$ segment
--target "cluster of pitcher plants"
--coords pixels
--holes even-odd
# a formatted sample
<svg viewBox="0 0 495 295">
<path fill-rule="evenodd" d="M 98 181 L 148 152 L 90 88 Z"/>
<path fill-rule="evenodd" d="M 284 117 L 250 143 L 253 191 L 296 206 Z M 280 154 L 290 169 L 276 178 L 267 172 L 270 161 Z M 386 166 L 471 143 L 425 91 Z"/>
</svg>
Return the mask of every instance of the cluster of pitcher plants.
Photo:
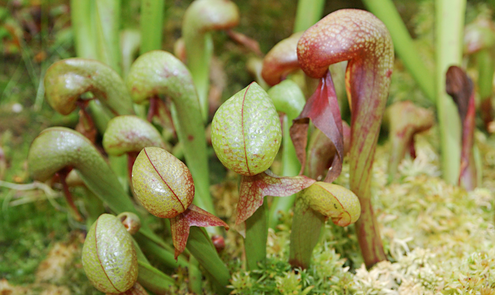
<svg viewBox="0 0 495 295">
<path fill-rule="evenodd" d="M 469 190 L 475 188 L 478 180 L 474 143 L 475 113 L 473 84 L 460 67 L 436 67 L 442 77 L 438 88 L 415 71 L 423 62 L 407 52 L 411 39 L 390 0 L 363 1 L 376 16 L 388 15 L 381 20 L 368 11 L 352 9 L 339 10 L 321 18 L 324 1 L 310 1 L 311 5 L 300 5 L 293 35 L 281 41 L 260 60 L 254 60 L 251 66 L 256 81 L 234 94 L 217 109 L 208 102 L 210 64 L 213 52 L 212 34 L 222 29 L 237 42 L 256 51 L 256 42 L 232 30 L 239 22 L 240 15 L 235 3 L 227 0 L 196 0 L 185 13 L 181 40 L 177 41 L 175 55 L 162 50 L 163 1 L 143 1 L 141 9 L 141 31 L 137 35 L 119 33 L 120 19 L 109 11 L 119 10 L 118 1 L 72 1 L 71 13 L 78 57 L 55 62 L 47 71 L 44 80 L 46 100 L 54 110 L 64 115 L 77 111 L 80 119 L 75 130 L 56 126 L 42 131 L 32 144 L 28 159 L 30 173 L 35 180 L 61 183 L 71 216 L 88 226 L 82 256 L 83 266 L 89 280 L 100 291 L 112 294 L 168 293 L 175 283 L 173 272 L 179 265 L 188 269 L 190 292 L 202 293 L 205 279 L 211 292 L 229 294 L 230 272 L 218 253 L 224 248 L 225 229 L 237 231 L 244 239 L 244 266 L 248 271 L 259 269 L 266 262 L 268 229 L 278 224 L 281 211 L 293 210 L 289 262 L 295 270 L 310 267 L 312 254 L 327 219 L 344 228 L 354 223 L 363 259 L 368 269 L 386 258 L 371 200 L 372 165 L 383 116 L 388 124 L 392 146 L 388 171 L 390 183 L 396 180 L 397 168 L 408 151 L 414 156 L 414 135 L 433 126 L 434 114 L 409 102 L 397 103 L 385 112 L 394 63 L 394 47 L 429 99 L 436 100 L 440 126 L 447 124 L 445 116 L 457 116 L 461 130 L 450 139 L 451 130 L 440 128 L 442 140 L 458 152 L 458 158 L 441 149 L 455 181 Z M 207 139 L 211 139 L 215 155 L 225 167 L 239 175 L 239 196 L 233 225 L 217 217 L 210 192 Z M 345 156 L 349 158 L 350 184 L 348 188 L 333 183 L 340 174 Z M 335 91 L 332 73 L 342 67 L 345 62 L 345 94 Z M 163 220 L 170 234 L 172 244 L 165 234 L 153 231 L 150 226 L 153 220 L 148 213 Z M 85 192 L 84 207 L 75 205 L 70 186 L 82 186 Z M 282 175 L 276 175 L 270 169 L 277 156 L 281 159 Z M 351 109 L 350 125 L 343 120 L 340 110 L 345 107 Z M 485 47 L 478 44 L 477 61 L 482 67 Z M 151 258 L 171 272 L 164 272 L 150 262 Z M 458 105 L 458 113 L 448 110 L 453 101 Z M 492 119 L 488 113 L 483 115 L 487 127 Z M 119 34 L 128 47 L 119 48 Z M 274 197 L 272 203 L 264 202 L 266 196 Z M 472 38 L 470 42 L 493 42 Z M 454 100 L 443 100 L 447 92 Z M 132 51 L 141 53 L 134 61 Z"/>
</svg>

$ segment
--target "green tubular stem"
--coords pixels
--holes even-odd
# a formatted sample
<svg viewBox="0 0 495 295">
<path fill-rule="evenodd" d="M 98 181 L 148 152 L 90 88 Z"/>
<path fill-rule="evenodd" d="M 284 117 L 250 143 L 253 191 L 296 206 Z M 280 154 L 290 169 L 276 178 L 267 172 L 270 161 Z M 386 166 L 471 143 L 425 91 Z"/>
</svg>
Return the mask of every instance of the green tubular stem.
<svg viewBox="0 0 495 295">
<path fill-rule="evenodd" d="M 199 0 L 192 3 L 187 10 L 184 16 L 182 31 L 185 44 L 187 59 L 187 63 L 197 90 L 200 102 L 203 119 L 206 121 L 208 117 L 208 106 L 209 74 L 211 57 L 213 52 L 213 44 L 210 31 L 226 29 L 236 26 L 239 21 L 239 14 L 237 6 L 232 1 L 216 0 Z"/>
<path fill-rule="evenodd" d="M 59 61 L 51 65 L 46 73 L 44 81 L 46 96 L 49 103 L 56 111 L 64 115 L 71 113 L 76 107 L 76 103 L 84 93 L 90 92 L 107 108 L 115 115 L 133 114 L 132 101 L 121 77 L 113 70 L 99 61 L 77 58 L 72 58 Z"/>
<path fill-rule="evenodd" d="M 290 237 L 290 247 L 289 262 L 292 267 L 299 267 L 306 270 L 309 267 L 313 251 L 319 239 L 320 233 L 325 221 L 323 215 L 311 209 L 303 200 L 304 199 L 298 197 L 295 202 L 295 206 L 292 229 Z"/>
<path fill-rule="evenodd" d="M 141 261 L 138 261 L 138 280 L 140 284 L 149 290 L 157 294 L 167 294 L 170 290 L 171 287 L 175 285 L 175 280 L 169 276 L 163 273 L 154 267 L 149 264 L 145 263 Z"/>
<path fill-rule="evenodd" d="M 244 240 L 244 244 L 245 254 L 247 265 L 247 270 L 256 270 L 260 268 L 259 264 L 266 264 L 266 247 L 268 234 L 267 219 L 267 206 L 265 201 L 262 206 L 257 209 L 254 214 L 245 221 L 246 229 L 246 236 Z"/>
<path fill-rule="evenodd" d="M 216 294 L 229 294 L 229 290 L 225 287 L 229 284 L 230 276 L 229 271 L 219 256 L 210 238 L 205 229 L 194 226 L 190 228 L 190 232 L 187 244 L 187 248 L 190 252 L 199 262 L 208 273 L 213 277 L 212 288 Z"/>
<path fill-rule="evenodd" d="M 91 116 L 97 129 L 100 134 L 104 134 L 106 130 L 108 123 L 113 116 L 108 109 L 104 108 L 98 100 L 91 100 L 88 105 L 89 111 L 90 109 Z"/>
<path fill-rule="evenodd" d="M 29 170 L 34 179 L 41 181 L 45 181 L 51 177 L 58 171 L 65 167 L 70 167 L 74 168 L 89 190 L 105 202 L 114 213 L 129 212 L 135 213 L 139 216 L 132 202 L 122 187 L 117 177 L 113 172 L 107 163 L 89 140 L 77 132 L 67 128 L 59 127 L 55 127 L 44 130 L 40 134 L 33 142 L 30 149 L 28 157 Z M 151 243 L 157 243 L 166 248 L 166 244 L 159 238 L 147 227 L 143 226 L 139 233 Z M 168 251 L 166 254 L 170 255 L 173 260 L 173 252 Z"/>
<path fill-rule="evenodd" d="M 282 171 L 281 176 L 293 176 L 298 175 L 301 168 L 300 163 L 296 155 L 296 152 L 293 144 L 290 138 L 290 125 L 292 125 L 292 121 L 289 121 L 288 117 L 284 116 L 283 120 L 283 124 L 282 161 Z M 275 228 L 279 222 L 280 212 L 287 212 L 293 207 L 296 196 L 295 194 L 290 196 L 282 198 L 274 198 L 269 211 L 269 216 L 268 220 L 270 228 Z"/>
<path fill-rule="evenodd" d="M 120 36 L 120 29 L 121 1 L 119 0 L 100 0 L 96 1 L 96 31 L 98 56 L 98 60 L 108 65 L 118 73 L 121 74 L 122 70 L 121 69 Z"/>
<path fill-rule="evenodd" d="M 117 177 L 118 180 L 121 185 L 122 188 L 126 194 L 127 195 L 129 195 L 129 186 L 127 168 L 127 157 L 125 156 L 113 156 L 109 155 L 108 158 L 110 167 Z"/>
<path fill-rule="evenodd" d="M 407 69 L 411 74 L 420 88 L 428 99 L 434 103 L 436 99 L 435 81 L 431 70 L 427 68 L 425 64 L 422 60 L 407 29 L 392 1 L 393 0 L 363 0 L 363 2 L 369 11 L 373 13 L 376 16 L 385 24 L 391 35 L 395 50 Z"/>
<path fill-rule="evenodd" d="M 168 52 L 160 51 L 151 51 L 139 57 L 132 66 L 126 80 L 128 88 L 134 101 L 139 104 L 145 103 L 152 97 L 156 95 L 164 95 L 170 97 L 173 103 L 176 115 L 173 116 L 179 140 L 183 145 L 185 159 L 193 178 L 196 189 L 196 196 L 194 200 L 194 204 L 215 215 L 213 203 L 209 190 L 209 180 L 205 130 L 202 119 L 199 101 L 189 71 L 180 61 Z"/>
<path fill-rule="evenodd" d="M 294 33 L 304 31 L 313 25 L 320 20 L 322 16 L 325 3 L 325 0 L 299 0 L 298 2 L 296 16 L 295 20 Z"/>
<path fill-rule="evenodd" d="M 96 195 L 90 190 L 86 187 L 84 187 L 84 198 L 83 196 L 84 207 L 87 213 L 86 221 L 87 229 L 91 228 L 91 226 L 98 218 L 101 214 L 105 213 L 105 210 L 102 203 Z"/>
<path fill-rule="evenodd" d="M 188 285 L 190 290 L 196 294 L 202 294 L 202 274 L 199 270 L 199 263 L 197 259 L 193 256 L 191 255 L 189 258 L 189 262 L 188 275 L 189 281 Z"/>
<path fill-rule="evenodd" d="M 208 108 L 209 110 L 208 95 L 210 82 L 209 81 L 210 64 L 213 53 L 213 45 L 211 33 L 207 32 L 203 37 L 196 40 L 194 48 L 197 48 L 187 51 L 187 63 L 189 68 L 200 100 L 202 113 L 204 122 L 208 119 Z"/>
<path fill-rule="evenodd" d="M 83 1 L 77 0 L 71 0 L 70 6 L 72 27 L 74 36 L 75 46 L 77 56 L 90 59 L 97 59 L 96 31 L 95 20 L 95 10 L 96 4 L 94 0 Z"/>
<path fill-rule="evenodd" d="M 492 92 L 493 92 L 492 88 L 493 88 L 492 84 L 494 75 L 494 69 L 495 67 L 493 59 L 490 53 L 490 50 L 486 49 L 481 49 L 476 55 L 476 61 L 478 68 L 478 89 L 480 97 L 482 100 L 486 99 L 491 98 Z"/>
<path fill-rule="evenodd" d="M 58 171 L 67 166 L 73 167 L 90 190 L 108 204 L 111 210 L 116 213 L 124 212 L 126 211 L 136 213 L 134 206 L 123 190 L 117 178 L 109 166 L 90 141 L 77 132 L 67 128 L 59 127 L 45 129 L 34 141 L 30 149 L 28 157 L 29 168 L 33 178 L 41 181 L 45 181 Z"/>
<path fill-rule="evenodd" d="M 282 127 L 283 134 L 282 141 L 282 176 L 297 176 L 301 168 L 300 162 L 297 157 L 295 149 L 291 139 L 289 130 L 293 120 L 299 115 L 303 108 L 305 103 L 304 95 L 296 83 L 290 80 L 285 80 L 270 89 L 268 93 L 273 102 L 277 112 L 285 113 Z M 270 228 L 274 228 L 278 223 L 279 215 L 278 211 L 287 212 L 293 206 L 296 195 L 290 195 L 292 196 L 281 198 L 274 198 L 273 202 L 270 208 L 268 220 Z"/>
<path fill-rule="evenodd" d="M 162 43 L 162 34 L 165 0 L 142 0 L 141 3 L 140 24 L 141 37 L 141 44 L 140 53 L 143 54 L 149 51 L 161 49 Z"/>
<path fill-rule="evenodd" d="M 175 283 L 174 279 L 163 273 L 159 270 L 152 266 L 150 264 L 148 260 L 143 253 L 138 243 L 133 238 L 134 246 L 136 251 L 138 262 L 138 279 L 139 283 L 148 289 L 155 293 L 162 294 L 167 293 L 170 289 Z"/>
<path fill-rule="evenodd" d="M 174 250 L 169 251 L 169 247 L 164 247 L 164 245 L 160 245 L 149 239 L 145 236 L 139 233 L 133 236 L 144 251 L 153 255 L 154 259 L 157 259 L 161 264 L 170 269 L 174 269 L 180 266 L 186 268 L 190 266 L 187 260 L 182 256 L 178 257 L 177 262 L 174 258 Z"/>
<path fill-rule="evenodd" d="M 445 181 L 451 184 L 457 184 L 460 172 L 461 144 L 461 124 L 456 105 L 451 98 L 447 95 L 445 90 L 446 84 L 446 73 L 449 66 L 461 64 L 462 52 L 462 40 L 466 0 L 436 0 L 435 4 L 436 32 L 436 72 L 437 110 L 440 135 L 441 162 L 442 176 Z"/>
</svg>

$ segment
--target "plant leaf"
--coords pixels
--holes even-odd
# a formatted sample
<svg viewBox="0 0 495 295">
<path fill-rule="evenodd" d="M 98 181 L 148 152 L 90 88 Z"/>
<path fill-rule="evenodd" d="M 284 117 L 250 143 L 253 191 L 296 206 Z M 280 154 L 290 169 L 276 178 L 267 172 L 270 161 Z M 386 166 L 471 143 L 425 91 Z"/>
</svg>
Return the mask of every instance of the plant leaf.
<svg viewBox="0 0 495 295">
<path fill-rule="evenodd" d="M 320 82 L 316 91 L 309 99 L 299 117 L 295 119 L 290 131 L 298 157 L 304 170 L 306 158 L 307 132 L 310 118 L 313 124 L 325 134 L 332 142 L 336 150 L 336 157 L 334 157 L 328 173 L 325 179 L 326 182 L 331 182 L 337 178 L 340 174 L 342 169 L 343 153 L 344 146 L 343 141 L 343 129 L 339 106 L 330 72 L 328 71 L 325 76 L 321 78 Z"/>
<path fill-rule="evenodd" d="M 331 140 L 320 130 L 316 128 L 311 135 L 307 152 L 306 170 L 305 172 L 307 176 L 316 180 L 322 180 L 331 165 L 336 153 L 335 147 Z M 344 121 L 342 121 L 343 130 L 344 150 L 343 148 L 344 155 L 348 153 L 350 148 L 350 126 Z"/>
<path fill-rule="evenodd" d="M 224 226 L 228 231 L 229 226 L 223 221 L 214 215 L 192 204 L 187 208 L 187 210 L 173 218 L 171 218 L 171 227 L 173 243 L 175 248 L 175 258 L 177 258 L 184 250 L 187 244 L 189 232 L 191 226 L 203 227 L 214 226 Z"/>
<path fill-rule="evenodd" d="M 242 176 L 240 186 L 239 201 L 237 207 L 237 212 L 236 225 L 240 224 L 250 217 L 263 203 L 263 196 L 274 196 L 283 197 L 292 195 L 308 187 L 316 181 L 305 176 L 285 177 L 280 177 L 273 174 L 269 169 L 264 172 L 253 176 Z"/>
</svg>

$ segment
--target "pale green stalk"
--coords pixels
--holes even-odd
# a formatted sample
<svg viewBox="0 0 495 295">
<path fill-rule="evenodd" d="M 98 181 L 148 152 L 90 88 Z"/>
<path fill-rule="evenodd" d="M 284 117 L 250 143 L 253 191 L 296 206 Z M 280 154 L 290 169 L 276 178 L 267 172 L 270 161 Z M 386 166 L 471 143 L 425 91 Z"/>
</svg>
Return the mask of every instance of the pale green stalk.
<svg viewBox="0 0 495 295">
<path fill-rule="evenodd" d="M 379 18 L 386 26 L 390 33 L 394 46 L 396 52 L 420 88 L 429 100 L 433 102 L 435 101 L 437 96 L 433 74 L 431 70 L 427 68 L 415 47 L 415 45 L 406 27 L 392 1 L 393 0 L 363 0 L 363 2 L 369 11 Z"/>
<path fill-rule="evenodd" d="M 228 269 L 218 255 L 209 235 L 204 228 L 192 226 L 190 232 L 187 244 L 187 248 L 190 252 L 213 278 L 212 284 L 212 288 L 216 294 L 229 294 L 229 290 L 226 288 L 231 277 Z"/>
<path fill-rule="evenodd" d="M 161 49 L 162 43 L 162 35 L 163 19 L 165 0 L 142 0 L 141 3 L 140 26 L 141 34 L 141 46 L 140 50 L 141 54 L 145 53 L 152 50 L 157 50 Z"/>
<path fill-rule="evenodd" d="M 189 284 L 190 291 L 191 291 L 197 294 L 201 294 L 202 292 L 202 274 L 200 270 L 199 269 L 199 262 L 195 257 L 191 255 L 189 258 L 188 276 L 189 280 Z"/>
<path fill-rule="evenodd" d="M 120 28 L 121 0 L 98 0 L 96 3 L 96 36 L 98 41 L 97 45 L 98 53 L 98 59 L 113 68 L 117 73 L 121 74 L 121 64 L 120 41 L 119 43 L 120 35 Z"/>
<path fill-rule="evenodd" d="M 239 21 L 239 14 L 237 6 L 231 1 L 227 0 L 197 0 L 192 3 L 187 10 L 184 16 L 182 31 L 185 44 L 187 59 L 187 64 L 192 76 L 198 95 L 200 102 L 203 120 L 208 119 L 208 103 L 209 81 L 210 62 L 213 51 L 213 44 L 210 32 L 214 30 L 225 30 L 237 25 Z"/>
<path fill-rule="evenodd" d="M 266 254 L 267 234 L 268 236 L 267 227 L 267 212 L 266 203 L 263 203 L 263 205 L 257 209 L 253 215 L 245 221 L 246 231 L 246 236 L 244 240 L 244 246 L 247 266 L 247 270 L 255 270 L 260 268 L 259 265 L 260 264 L 264 265 L 266 261 Z"/>
<path fill-rule="evenodd" d="M 435 4 L 436 14 L 436 76 L 437 110 L 440 135 L 441 165 L 443 178 L 449 183 L 454 184 L 458 183 L 460 171 L 461 139 L 461 124 L 456 105 L 453 101 L 447 94 L 445 90 L 446 84 L 446 73 L 449 66 L 461 64 L 462 52 L 463 45 L 462 40 L 465 14 L 466 0 L 436 0 Z"/>
<path fill-rule="evenodd" d="M 282 129 L 283 134 L 282 141 L 282 171 L 281 176 L 297 176 L 301 168 L 300 163 L 297 157 L 294 146 L 291 139 L 289 130 L 293 120 L 299 115 L 303 108 L 305 103 L 304 95 L 296 83 L 290 80 L 284 80 L 284 81 L 271 88 L 268 93 L 273 102 L 277 112 L 285 113 Z M 274 198 L 269 211 L 269 227 L 273 228 L 278 224 L 279 212 L 288 212 L 291 207 L 293 206 L 296 194 L 291 196 L 282 198 Z"/>
<path fill-rule="evenodd" d="M 294 211 L 293 223 L 294 225 L 291 232 L 290 245 L 290 250 L 289 263 L 294 267 L 307 268 L 310 264 L 313 250 L 318 242 L 321 231 L 325 223 L 325 217 L 321 214 L 311 209 L 303 198 L 300 197 L 296 199 Z"/>
<path fill-rule="evenodd" d="M 299 0 L 298 3 L 294 29 L 294 33 L 304 31 L 313 25 L 321 19 L 325 3 L 325 0 Z"/>
<path fill-rule="evenodd" d="M 123 77 L 126 77 L 129 70 L 135 58 L 138 54 L 141 42 L 141 35 L 139 31 L 135 29 L 126 29 L 120 32 L 120 47 L 122 59 L 122 73 Z"/>
<path fill-rule="evenodd" d="M 96 5 L 95 0 L 88 0 L 84 1 L 78 0 L 71 0 L 71 19 L 72 23 L 71 27 L 73 31 L 76 53 L 77 56 L 91 59 L 97 59 L 96 31 L 95 18 L 95 9 Z"/>
</svg>

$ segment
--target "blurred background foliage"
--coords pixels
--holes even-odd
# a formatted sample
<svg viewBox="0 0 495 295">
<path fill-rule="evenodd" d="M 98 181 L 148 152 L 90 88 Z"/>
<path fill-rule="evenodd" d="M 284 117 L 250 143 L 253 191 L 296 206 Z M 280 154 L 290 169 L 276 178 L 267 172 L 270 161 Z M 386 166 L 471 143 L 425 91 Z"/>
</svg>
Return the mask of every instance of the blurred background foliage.
<svg viewBox="0 0 495 295">
<path fill-rule="evenodd" d="M 55 61 L 75 56 L 71 26 L 69 1 L 57 0 L 0 0 L 0 182 L 0 269 L 0 290 L 9 285 L 24 285 L 16 291 L 26 293 L 52 289 L 60 294 L 88 294 L 95 291 L 84 277 L 77 252 L 82 238 L 79 226 L 68 218 L 68 214 L 57 202 L 63 202 L 60 194 L 48 188 L 34 190 L 32 186 L 23 184 L 32 182 L 27 173 L 26 161 L 29 145 L 40 131 L 50 126 L 61 126 L 74 127 L 77 122 L 77 114 L 65 117 L 54 112 L 44 101 L 43 77 L 47 68 Z M 241 21 L 236 30 L 258 41 L 262 52 L 266 53 L 279 41 L 289 36 L 293 30 L 297 0 L 281 1 L 251 0 L 247 1 L 235 1 L 241 11 Z M 253 80 L 245 68 L 246 60 L 253 53 L 231 41 L 226 34 L 214 34 L 216 62 L 213 71 L 217 70 L 213 83 L 223 85 L 222 99 L 226 99 Z M 434 69 L 434 2 L 430 0 L 396 0 L 394 2 L 428 67 Z M 394 73 L 389 103 L 408 99 L 427 107 L 433 106 L 420 91 L 398 59 Z M 166 1 L 162 49 L 172 52 L 174 43 L 181 35 L 181 23 L 184 12 L 192 0 Z M 122 23 L 127 27 L 139 27 L 140 0 L 127 0 L 122 11 Z M 466 23 L 470 22 L 481 13 L 490 13 L 495 7 L 495 0 L 468 1 Z M 327 0 L 324 15 L 341 8 L 365 8 L 360 0 Z M 331 245 L 349 258 L 347 265 L 359 262 L 359 258 L 351 258 L 356 253 L 345 246 L 349 241 L 349 233 L 342 229 L 340 243 Z M 64 268 L 67 264 L 75 265 L 62 274 L 55 273 L 56 265 Z M 333 252 L 325 252 L 341 263 Z M 287 271 L 285 264 L 278 271 L 283 273 Z M 184 279 L 179 271 L 177 278 L 179 282 Z"/>
</svg>

